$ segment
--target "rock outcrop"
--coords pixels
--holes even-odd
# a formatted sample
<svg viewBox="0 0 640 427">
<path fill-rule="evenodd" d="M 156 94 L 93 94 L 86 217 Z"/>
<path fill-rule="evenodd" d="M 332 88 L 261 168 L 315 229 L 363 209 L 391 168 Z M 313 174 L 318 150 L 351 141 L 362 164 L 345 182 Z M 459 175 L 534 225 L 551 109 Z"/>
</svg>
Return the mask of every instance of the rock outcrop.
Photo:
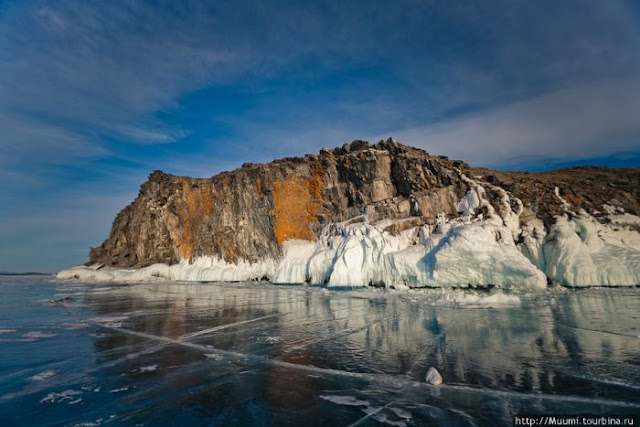
<svg viewBox="0 0 640 427">
<path fill-rule="evenodd" d="M 285 158 L 267 164 L 246 164 L 232 172 L 224 172 L 207 179 L 174 176 L 156 170 L 143 185 L 137 199 L 116 216 L 109 238 L 91 250 L 88 265 L 140 268 L 159 263 L 169 265 L 202 263 L 203 258 L 215 260 L 214 265 L 255 265 L 269 261 L 270 267 L 256 269 L 249 278 L 300 277 L 300 280 L 329 283 L 352 280 L 337 273 L 340 257 L 349 252 L 337 247 L 350 236 L 368 236 L 357 239 L 364 261 L 360 255 L 344 258 L 345 268 L 362 268 L 366 260 L 384 266 L 383 273 L 375 269 L 356 280 L 366 280 L 366 285 L 401 281 L 408 286 L 454 285 L 458 272 L 450 270 L 462 259 L 472 271 L 481 247 L 462 244 L 478 237 L 493 240 L 485 247 L 495 247 L 495 261 L 500 259 L 500 272 L 509 270 L 508 262 L 530 264 L 513 276 L 523 281 L 544 282 L 544 275 L 550 280 L 577 287 L 582 283 L 570 282 L 575 278 L 550 267 L 558 256 L 550 246 L 559 235 L 558 222 L 588 218 L 607 231 L 627 233 L 627 277 L 608 284 L 631 285 L 640 283 L 640 245 L 636 249 L 636 236 L 640 223 L 640 169 L 615 170 L 595 167 L 565 169 L 547 172 L 506 172 L 472 168 L 463 162 L 433 155 L 390 139 L 372 145 L 362 140 L 300 158 Z M 494 264 L 479 266 L 479 274 L 460 273 L 461 286 L 490 285 L 489 280 L 503 283 L 490 273 Z M 402 260 L 408 250 L 416 257 L 408 267 Z M 572 226 L 582 244 L 592 244 L 583 239 L 586 232 Z M 299 273 L 284 274 L 279 264 Z M 165 276 L 162 269 L 155 268 L 155 275 Z M 346 266 L 356 256 L 356 265 Z"/>
<path fill-rule="evenodd" d="M 403 219 L 418 215 L 424 221 L 434 223 L 440 211 L 451 217 L 457 215 L 457 204 L 468 188 L 454 169 L 463 164 L 428 154 L 422 150 L 404 146 L 392 140 L 373 145 L 359 140 L 332 150 L 322 150 L 319 155 L 308 155 L 302 158 L 287 158 L 266 164 L 246 164 L 232 172 L 224 172 L 208 179 L 173 176 L 155 170 L 143 185 L 137 198 L 116 217 L 109 237 L 101 246 L 91 250 L 90 263 L 101 263 L 109 266 L 140 267 L 159 262 L 174 263 L 182 259 L 204 255 L 217 256 L 232 264 L 242 259 L 252 262 L 280 255 L 282 244 L 289 239 L 315 240 L 325 225 L 350 219 L 367 213 L 371 222 L 377 219 Z"/>
</svg>

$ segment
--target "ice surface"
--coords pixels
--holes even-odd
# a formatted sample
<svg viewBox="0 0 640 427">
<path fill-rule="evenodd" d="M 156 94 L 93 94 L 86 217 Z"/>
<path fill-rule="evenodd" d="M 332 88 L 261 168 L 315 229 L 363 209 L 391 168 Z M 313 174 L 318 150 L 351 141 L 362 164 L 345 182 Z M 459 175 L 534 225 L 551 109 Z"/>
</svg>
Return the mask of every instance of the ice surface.
<svg viewBox="0 0 640 427">
<path fill-rule="evenodd" d="M 3 342 L 0 354 L 0 417 L 6 425 L 22 424 L 25 413 L 42 425 L 119 424 L 161 424 L 168 419 L 182 424 L 293 425 L 308 423 L 335 425 L 384 423 L 397 425 L 511 425 L 515 414 L 636 414 L 640 408 L 640 297 L 640 288 L 566 290 L 558 286 L 542 292 L 475 291 L 471 289 L 417 289 L 401 292 L 368 289 L 345 290 L 246 283 L 219 284 L 182 282 L 105 283 L 100 286 L 33 279 L 3 288 L 0 329 L 12 329 L 15 336 L 34 331 L 53 335 L 45 340 Z M 426 371 L 433 365 L 447 381 L 436 389 L 425 382 Z M 74 306 L 52 305 L 46 301 L 70 296 L 80 304 Z M 90 325 L 85 328 L 67 330 L 67 323 Z"/>
</svg>

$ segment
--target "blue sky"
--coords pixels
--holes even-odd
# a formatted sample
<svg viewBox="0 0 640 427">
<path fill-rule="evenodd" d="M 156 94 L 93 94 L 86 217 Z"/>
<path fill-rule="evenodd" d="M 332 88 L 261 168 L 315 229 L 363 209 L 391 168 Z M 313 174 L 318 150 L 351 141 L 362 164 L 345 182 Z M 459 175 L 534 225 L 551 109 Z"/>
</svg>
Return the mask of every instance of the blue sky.
<svg viewBox="0 0 640 427">
<path fill-rule="evenodd" d="M 462 159 L 474 165 L 505 169 L 539 169 L 576 164 L 640 166 L 640 2 L 595 0 L 537 1 L 246 1 L 11 1 L 0 3 L 0 271 L 55 270 L 84 262 L 89 248 L 106 238 L 114 215 L 134 199 L 140 185 L 152 170 L 203 177 L 250 162 L 262 162 L 287 155 L 300 155 L 356 139 L 376 140 L 390 136 L 433 153 Z"/>
</svg>

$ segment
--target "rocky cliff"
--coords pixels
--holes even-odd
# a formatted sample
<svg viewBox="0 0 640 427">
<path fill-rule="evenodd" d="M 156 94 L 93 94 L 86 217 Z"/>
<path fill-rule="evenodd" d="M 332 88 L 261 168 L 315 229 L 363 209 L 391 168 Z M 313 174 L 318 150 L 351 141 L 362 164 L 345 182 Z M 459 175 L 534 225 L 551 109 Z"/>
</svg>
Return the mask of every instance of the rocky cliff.
<svg viewBox="0 0 640 427">
<path fill-rule="evenodd" d="M 355 281 L 367 284 L 398 282 L 410 286 L 437 286 L 441 284 L 478 285 L 502 283 L 489 272 L 497 266 L 488 259 L 486 269 L 475 266 L 477 251 L 466 246 L 455 249 L 460 242 L 478 240 L 486 233 L 491 244 L 498 242 L 496 257 L 530 265 L 515 276 L 524 282 L 532 276 L 539 285 L 543 277 L 579 287 L 575 275 L 548 270 L 557 261 L 551 259 L 550 242 L 557 240 L 562 221 L 568 221 L 580 240 L 587 246 L 591 231 L 605 240 L 604 234 L 622 232 L 626 238 L 625 256 L 629 257 L 627 277 L 607 284 L 631 285 L 640 283 L 640 246 L 635 247 L 640 221 L 640 169 L 574 168 L 539 173 L 494 171 L 469 167 L 466 163 L 434 155 L 389 139 L 375 144 L 358 141 L 302 158 L 286 158 L 266 164 L 245 164 L 239 169 L 204 179 L 174 176 L 156 170 L 142 186 L 137 199 L 116 216 L 110 235 L 101 246 L 91 249 L 88 265 L 141 268 L 158 263 L 192 265 L 205 258 L 217 260 L 203 269 L 272 262 L 268 267 L 255 270 L 253 274 L 290 281 L 297 280 L 352 285 L 353 277 L 338 274 L 340 257 L 344 258 L 345 269 L 372 270 Z M 361 235 L 355 264 L 337 247 L 352 235 Z M 460 273 L 456 256 L 471 262 L 467 269 L 483 270 L 476 274 Z M 416 252 L 415 246 L 422 248 L 415 265 L 405 266 L 406 251 Z M 575 225 L 587 218 L 590 225 Z M 366 267 L 366 260 L 380 265 Z M 306 251 L 308 256 L 291 261 Z M 592 279 L 612 281 L 605 276 Z M 153 275 L 167 275 L 155 269 Z M 455 263 L 447 270 L 448 261 Z"/>
<path fill-rule="evenodd" d="M 315 240 L 325 225 L 357 217 L 367 212 L 377 219 L 413 218 L 434 223 L 437 214 L 443 212 L 450 216 L 457 215 L 457 204 L 468 188 L 454 169 L 463 163 L 429 155 L 423 151 L 388 140 L 375 145 L 357 141 L 332 150 L 322 150 L 319 155 L 308 155 L 302 158 L 287 158 L 266 164 L 246 164 L 234 171 L 221 173 L 209 179 L 198 179 L 168 175 L 159 171 L 153 172 L 142 186 L 138 197 L 116 217 L 109 238 L 90 253 L 90 263 L 101 263 L 112 266 L 139 267 L 158 262 L 174 263 L 181 259 L 202 255 L 218 256 L 233 264 L 243 258 L 253 263 L 267 256 L 275 257 L 280 254 L 282 244 L 289 239 Z"/>
</svg>

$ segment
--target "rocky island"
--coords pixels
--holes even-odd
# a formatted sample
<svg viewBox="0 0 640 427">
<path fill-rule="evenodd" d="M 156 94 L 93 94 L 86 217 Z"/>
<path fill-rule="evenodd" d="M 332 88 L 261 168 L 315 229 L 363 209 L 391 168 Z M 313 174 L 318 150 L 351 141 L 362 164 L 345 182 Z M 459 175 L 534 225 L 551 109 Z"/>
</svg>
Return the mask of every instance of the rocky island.
<svg viewBox="0 0 640 427">
<path fill-rule="evenodd" d="M 390 139 L 373 144 L 359 140 L 315 155 L 277 160 L 267 164 L 244 164 L 241 168 L 205 179 L 175 176 L 155 170 L 141 187 L 138 197 L 115 217 L 109 237 L 98 247 L 91 249 L 88 264 L 59 272 L 57 278 L 130 281 L 159 278 L 173 280 L 216 281 L 269 280 L 276 283 L 306 283 L 333 286 L 371 286 L 401 289 L 423 287 L 457 287 L 544 288 L 551 282 L 570 287 L 593 286 L 635 286 L 640 284 L 640 169 L 613 169 L 597 167 L 581 167 L 542 172 L 508 172 L 474 168 L 464 162 L 433 155 Z"/>
</svg>

